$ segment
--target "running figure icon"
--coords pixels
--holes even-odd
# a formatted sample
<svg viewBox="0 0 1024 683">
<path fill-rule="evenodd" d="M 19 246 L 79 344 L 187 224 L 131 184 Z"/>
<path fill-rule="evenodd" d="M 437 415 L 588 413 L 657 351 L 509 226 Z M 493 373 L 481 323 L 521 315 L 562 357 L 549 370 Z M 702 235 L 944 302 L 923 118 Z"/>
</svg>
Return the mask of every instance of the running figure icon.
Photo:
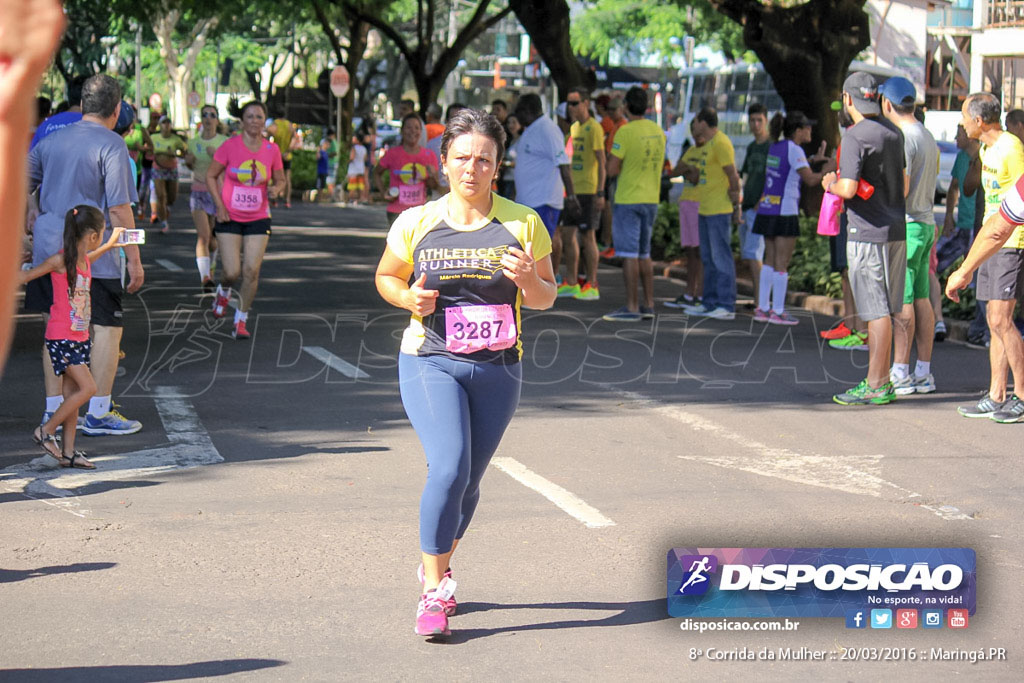
<svg viewBox="0 0 1024 683">
<path fill-rule="evenodd" d="M 712 570 L 709 564 L 710 560 L 709 556 L 704 556 L 698 561 L 694 560 L 689 569 L 690 575 L 680 588 L 678 593 L 684 594 L 689 586 L 694 585 L 705 582 L 709 579 L 705 574 Z"/>
</svg>

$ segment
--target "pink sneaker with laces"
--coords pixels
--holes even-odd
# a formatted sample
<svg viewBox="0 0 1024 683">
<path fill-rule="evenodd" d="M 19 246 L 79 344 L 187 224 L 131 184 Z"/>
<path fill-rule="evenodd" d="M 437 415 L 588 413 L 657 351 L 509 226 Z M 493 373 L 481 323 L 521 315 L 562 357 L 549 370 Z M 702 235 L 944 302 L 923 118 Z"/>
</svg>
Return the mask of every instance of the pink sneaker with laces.
<svg viewBox="0 0 1024 683">
<path fill-rule="evenodd" d="M 765 311 L 759 308 L 755 308 L 753 316 L 753 321 L 761 323 L 765 323 L 769 322 L 769 314 Z"/>
<path fill-rule="evenodd" d="M 787 312 L 780 313 L 771 312 L 768 322 L 771 324 L 776 325 L 793 326 L 798 324 L 799 320 Z"/>
<path fill-rule="evenodd" d="M 457 603 L 454 597 L 454 588 L 452 594 L 445 602 L 445 612 L 448 617 L 454 616 L 457 608 Z M 417 573 L 417 577 L 420 583 L 423 584 L 425 579 L 423 563 L 418 566 Z M 452 572 L 450 568 L 444 573 L 443 578 L 452 579 Z"/>
<path fill-rule="evenodd" d="M 454 592 L 456 585 L 454 581 L 448 578 L 444 578 L 436 589 L 422 595 L 417 610 L 415 630 L 416 635 L 431 637 L 440 636 L 447 636 L 451 634 L 448 624 L 448 617 L 445 611 L 445 602 Z"/>
</svg>

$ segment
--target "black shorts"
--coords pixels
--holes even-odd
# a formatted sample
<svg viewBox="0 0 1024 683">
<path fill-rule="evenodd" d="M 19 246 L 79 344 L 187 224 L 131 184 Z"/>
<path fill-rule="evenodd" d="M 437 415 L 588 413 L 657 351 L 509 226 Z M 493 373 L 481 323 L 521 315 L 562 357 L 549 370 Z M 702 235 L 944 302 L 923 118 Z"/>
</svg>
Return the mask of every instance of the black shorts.
<svg viewBox="0 0 1024 683">
<path fill-rule="evenodd" d="M 758 214 L 752 227 L 752 232 L 767 237 L 798 237 L 800 233 L 800 228 L 798 216 L 778 215 L 779 216 Z"/>
<path fill-rule="evenodd" d="M 108 327 L 123 327 L 123 288 L 119 278 L 92 278 L 90 293 L 92 306 L 91 317 L 91 324 Z M 53 302 L 52 278 L 48 274 L 27 283 L 24 304 L 24 310 L 42 313 L 49 313 Z"/>
<path fill-rule="evenodd" d="M 292 160 L 290 159 L 282 159 L 283 170 L 287 171 L 291 169 L 292 164 Z"/>
<path fill-rule="evenodd" d="M 1021 289 L 1021 280 L 1024 275 L 1024 249 L 1004 248 L 982 263 L 978 270 L 976 290 L 976 298 L 980 301 L 1007 300 L 1015 300 Z"/>
<path fill-rule="evenodd" d="M 269 218 L 248 222 L 231 221 L 215 223 L 215 230 L 217 234 L 234 234 L 243 236 L 258 235 L 271 236 L 271 223 Z"/>
<path fill-rule="evenodd" d="M 841 273 L 848 269 L 847 248 L 847 216 L 845 212 L 841 212 L 839 219 L 840 228 L 838 236 L 829 237 L 830 251 L 830 263 L 832 272 Z"/>
<path fill-rule="evenodd" d="M 574 226 L 583 232 L 600 226 L 600 217 L 596 210 L 596 194 L 581 194 L 576 196 L 580 206 L 579 213 L 570 211 L 566 208 L 562 214 L 562 224 L 568 226 Z"/>
</svg>

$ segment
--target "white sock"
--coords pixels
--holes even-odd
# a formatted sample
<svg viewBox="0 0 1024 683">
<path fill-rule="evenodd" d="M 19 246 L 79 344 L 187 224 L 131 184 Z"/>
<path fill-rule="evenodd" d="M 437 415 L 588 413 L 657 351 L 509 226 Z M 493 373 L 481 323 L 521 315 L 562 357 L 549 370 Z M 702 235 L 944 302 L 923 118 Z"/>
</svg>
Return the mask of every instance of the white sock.
<svg viewBox="0 0 1024 683">
<path fill-rule="evenodd" d="M 54 413 L 60 406 L 63 403 L 64 397 L 60 395 L 56 396 L 46 396 L 46 412 Z"/>
<path fill-rule="evenodd" d="M 236 309 L 234 319 L 234 323 L 236 324 L 241 321 L 247 321 L 247 312 L 243 312 Z"/>
<path fill-rule="evenodd" d="M 918 377 L 923 377 L 927 376 L 930 372 L 930 361 L 928 362 L 917 360 L 914 373 Z"/>
<path fill-rule="evenodd" d="M 909 363 L 894 363 L 892 369 L 892 374 L 894 378 L 899 379 L 903 379 L 909 376 Z"/>
<path fill-rule="evenodd" d="M 781 315 L 784 311 L 785 307 L 786 295 L 788 284 L 788 272 L 774 272 L 773 278 L 772 295 L 773 311 L 777 314 Z"/>
<path fill-rule="evenodd" d="M 211 261 L 210 257 L 197 257 L 196 260 L 197 265 L 201 278 L 204 280 L 210 277 L 210 267 Z"/>
<path fill-rule="evenodd" d="M 763 311 L 768 312 L 770 305 L 770 296 L 774 272 L 772 266 L 763 265 L 760 271 L 758 298 L 758 307 Z"/>
<path fill-rule="evenodd" d="M 88 414 L 96 418 L 104 417 L 109 411 L 110 413 L 111 396 L 95 396 L 90 399 Z"/>
</svg>

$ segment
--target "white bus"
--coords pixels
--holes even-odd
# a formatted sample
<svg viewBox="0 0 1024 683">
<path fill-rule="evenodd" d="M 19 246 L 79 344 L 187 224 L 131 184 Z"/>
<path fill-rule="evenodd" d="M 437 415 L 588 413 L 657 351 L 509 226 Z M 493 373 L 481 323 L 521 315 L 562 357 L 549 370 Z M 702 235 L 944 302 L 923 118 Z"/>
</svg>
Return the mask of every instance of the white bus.
<svg viewBox="0 0 1024 683">
<path fill-rule="evenodd" d="M 753 140 L 746 123 L 746 110 L 754 102 L 763 104 L 769 112 L 769 120 L 776 111 L 784 110 L 784 103 L 774 87 L 771 79 L 761 63 L 749 64 L 744 63 L 727 65 L 717 68 L 699 67 L 679 69 L 676 87 L 680 103 L 677 114 L 682 116 L 686 126 L 701 108 L 709 106 L 718 111 L 719 127 L 732 141 L 736 151 L 736 167 L 741 168 L 747 145 Z M 860 71 L 870 72 L 883 79 L 902 74 L 894 69 L 853 61 L 849 68 L 849 72 Z"/>
</svg>

